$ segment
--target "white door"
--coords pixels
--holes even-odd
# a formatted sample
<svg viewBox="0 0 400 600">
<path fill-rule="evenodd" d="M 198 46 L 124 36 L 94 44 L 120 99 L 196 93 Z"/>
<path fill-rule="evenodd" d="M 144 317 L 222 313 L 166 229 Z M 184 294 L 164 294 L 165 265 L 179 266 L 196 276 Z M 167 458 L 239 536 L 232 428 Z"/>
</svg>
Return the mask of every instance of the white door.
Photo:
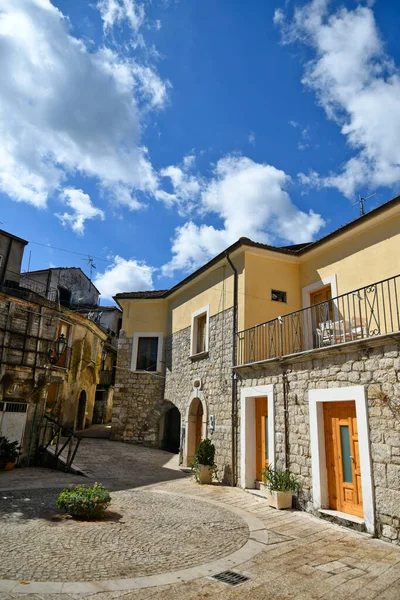
<svg viewBox="0 0 400 600">
<path fill-rule="evenodd" d="M 6 437 L 11 441 L 17 441 L 21 444 L 23 437 L 26 421 L 28 404 L 20 402 L 12 402 L 4 401 L 0 403 L 0 436 Z"/>
</svg>

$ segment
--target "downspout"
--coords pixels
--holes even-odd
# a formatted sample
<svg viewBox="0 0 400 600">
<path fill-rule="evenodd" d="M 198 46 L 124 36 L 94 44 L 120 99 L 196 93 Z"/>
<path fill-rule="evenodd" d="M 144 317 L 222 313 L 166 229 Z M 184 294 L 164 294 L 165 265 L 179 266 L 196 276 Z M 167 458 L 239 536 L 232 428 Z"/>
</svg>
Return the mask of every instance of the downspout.
<svg viewBox="0 0 400 600">
<path fill-rule="evenodd" d="M 288 428 L 288 392 L 289 384 L 286 371 L 283 371 L 283 375 L 282 379 L 283 383 L 283 397 L 284 419 L 284 468 L 286 472 L 288 469 L 288 457 L 289 451 Z"/>
<path fill-rule="evenodd" d="M 228 252 L 225 253 L 226 258 L 233 272 L 234 276 L 233 308 L 232 346 L 232 384 L 231 389 L 232 393 L 231 398 L 231 426 L 232 448 L 232 455 L 231 459 L 232 465 L 232 473 L 231 484 L 233 488 L 236 484 L 236 440 L 237 394 L 237 376 L 234 367 L 236 363 L 237 331 L 238 309 L 238 272 L 231 260 Z"/>
</svg>

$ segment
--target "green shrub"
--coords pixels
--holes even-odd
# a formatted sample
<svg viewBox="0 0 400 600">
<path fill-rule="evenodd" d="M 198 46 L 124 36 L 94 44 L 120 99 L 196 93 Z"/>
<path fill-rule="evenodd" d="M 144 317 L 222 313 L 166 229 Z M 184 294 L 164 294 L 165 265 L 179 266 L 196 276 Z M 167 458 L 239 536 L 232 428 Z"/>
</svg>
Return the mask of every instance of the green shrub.
<svg viewBox="0 0 400 600">
<path fill-rule="evenodd" d="M 111 501 L 111 497 L 108 491 L 100 484 L 96 482 L 92 487 L 87 487 L 83 485 L 70 486 L 61 492 L 57 501 L 57 506 L 76 518 L 89 520 L 101 517 Z"/>
<path fill-rule="evenodd" d="M 199 445 L 195 455 L 195 461 L 198 464 L 210 466 L 214 466 L 215 454 L 215 448 L 214 444 L 212 444 L 211 440 L 206 438 L 206 439 L 202 440 Z"/>
<path fill-rule="evenodd" d="M 289 492 L 296 493 L 299 488 L 299 484 L 297 478 L 289 471 L 284 471 L 277 469 L 273 469 L 268 465 L 262 470 L 261 474 L 263 482 L 267 484 L 269 489 L 272 491 L 276 491 Z"/>
<path fill-rule="evenodd" d="M 11 442 L 5 436 L 0 436 L 0 463 L 4 464 L 11 463 L 15 463 L 19 455 L 19 446 L 17 441 Z"/>
</svg>

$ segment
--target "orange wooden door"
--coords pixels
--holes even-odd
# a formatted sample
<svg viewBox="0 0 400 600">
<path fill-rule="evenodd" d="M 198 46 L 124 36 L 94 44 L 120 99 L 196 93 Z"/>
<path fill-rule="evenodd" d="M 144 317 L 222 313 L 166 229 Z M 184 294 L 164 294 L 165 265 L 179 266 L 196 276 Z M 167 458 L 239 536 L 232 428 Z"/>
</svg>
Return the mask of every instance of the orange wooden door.
<svg viewBox="0 0 400 600">
<path fill-rule="evenodd" d="M 256 399 L 256 479 L 260 481 L 262 480 L 261 473 L 265 466 L 268 465 L 268 397 L 260 397 Z"/>
<path fill-rule="evenodd" d="M 330 508 L 358 516 L 363 517 L 362 491 L 358 439 L 358 431 L 355 404 L 354 400 L 347 402 L 329 402 L 324 404 L 325 442 L 326 448 L 326 458 L 328 478 L 329 500 Z"/>
</svg>

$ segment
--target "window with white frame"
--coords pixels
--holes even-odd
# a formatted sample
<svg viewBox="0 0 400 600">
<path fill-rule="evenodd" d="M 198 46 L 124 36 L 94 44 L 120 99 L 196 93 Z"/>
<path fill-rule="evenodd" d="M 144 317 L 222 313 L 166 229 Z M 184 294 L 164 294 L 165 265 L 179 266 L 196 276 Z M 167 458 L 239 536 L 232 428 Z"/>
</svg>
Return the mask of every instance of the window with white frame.
<svg viewBox="0 0 400 600">
<path fill-rule="evenodd" d="M 131 367 L 131 371 L 139 371 L 154 372 L 161 371 L 162 343 L 163 337 L 163 333 L 145 332 L 138 332 L 134 334 L 133 341 L 133 347 Z"/>
<path fill-rule="evenodd" d="M 209 323 L 209 306 L 206 306 L 192 314 L 191 341 L 191 349 L 190 353 L 192 356 L 204 353 L 208 351 Z"/>
</svg>

